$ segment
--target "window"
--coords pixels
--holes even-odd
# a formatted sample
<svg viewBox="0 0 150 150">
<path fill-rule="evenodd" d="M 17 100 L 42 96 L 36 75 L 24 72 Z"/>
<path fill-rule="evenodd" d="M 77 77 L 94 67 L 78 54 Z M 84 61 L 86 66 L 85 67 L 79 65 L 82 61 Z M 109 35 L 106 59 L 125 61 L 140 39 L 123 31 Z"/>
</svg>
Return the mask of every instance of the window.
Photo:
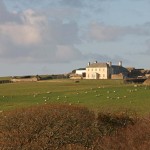
<svg viewBox="0 0 150 150">
<path fill-rule="evenodd" d="M 94 70 L 97 71 L 97 69 Z"/>
<path fill-rule="evenodd" d="M 103 77 L 105 77 L 105 74 L 103 74 Z"/>
<path fill-rule="evenodd" d="M 102 70 L 105 71 L 105 69 Z"/>
<path fill-rule="evenodd" d="M 100 69 L 99 70 L 100 72 Z"/>
</svg>

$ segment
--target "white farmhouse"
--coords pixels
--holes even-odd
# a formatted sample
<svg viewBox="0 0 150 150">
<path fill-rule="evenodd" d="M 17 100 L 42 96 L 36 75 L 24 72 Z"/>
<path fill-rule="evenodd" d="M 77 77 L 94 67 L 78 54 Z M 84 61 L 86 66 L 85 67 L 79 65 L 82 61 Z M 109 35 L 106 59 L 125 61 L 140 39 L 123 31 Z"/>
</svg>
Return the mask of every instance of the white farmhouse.
<svg viewBox="0 0 150 150">
<path fill-rule="evenodd" d="M 112 65 L 112 62 L 102 63 L 98 63 L 96 60 L 95 62 L 91 64 L 92 63 L 88 63 L 88 66 L 86 68 L 86 79 L 121 79 L 125 78 L 128 74 L 128 70 L 126 68 L 122 67 L 122 60 L 121 62 L 120 60 L 118 65 Z"/>
<path fill-rule="evenodd" d="M 98 63 L 97 61 L 91 64 L 89 62 L 88 65 L 86 68 L 86 79 L 109 79 L 110 77 L 110 71 L 111 73 L 110 68 L 111 70 L 110 65 L 112 64 L 106 63 Z"/>
</svg>

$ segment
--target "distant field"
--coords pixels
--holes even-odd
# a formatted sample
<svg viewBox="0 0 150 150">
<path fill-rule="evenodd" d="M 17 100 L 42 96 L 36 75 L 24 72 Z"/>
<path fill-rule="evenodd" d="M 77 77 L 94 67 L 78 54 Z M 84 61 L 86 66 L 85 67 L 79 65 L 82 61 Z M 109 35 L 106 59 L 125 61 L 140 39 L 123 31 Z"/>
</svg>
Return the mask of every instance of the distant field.
<svg viewBox="0 0 150 150">
<path fill-rule="evenodd" d="M 18 108 L 27 107 L 32 105 L 49 104 L 47 103 L 55 104 L 80 105 L 85 106 L 95 111 L 99 110 L 108 111 L 116 111 L 120 109 L 129 109 L 134 110 L 140 114 L 149 114 L 150 110 L 150 88 L 142 85 L 128 84 L 124 84 L 122 80 L 82 80 L 78 82 L 80 83 L 75 83 L 74 80 L 47 80 L 49 81 L 41 82 L 16 83 L 6 84 L 0 84 L 0 111 L 9 110 Z"/>
<path fill-rule="evenodd" d="M 3 80 L 10 80 L 12 78 L 8 76 L 9 77 L 0 77 L 0 81 Z"/>
</svg>

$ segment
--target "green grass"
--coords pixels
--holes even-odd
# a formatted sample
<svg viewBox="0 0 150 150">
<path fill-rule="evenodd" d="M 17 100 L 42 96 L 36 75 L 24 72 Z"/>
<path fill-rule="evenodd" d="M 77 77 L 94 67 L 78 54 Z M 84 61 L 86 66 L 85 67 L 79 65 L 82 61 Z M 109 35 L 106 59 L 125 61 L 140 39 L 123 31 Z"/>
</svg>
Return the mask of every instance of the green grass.
<svg viewBox="0 0 150 150">
<path fill-rule="evenodd" d="M 120 109 L 129 109 L 134 110 L 138 113 L 143 115 L 144 114 L 148 114 L 150 111 L 150 87 L 146 87 L 139 84 L 136 88 L 133 84 L 124 84 L 122 80 L 82 80 L 78 83 L 76 83 L 72 80 L 49 80 L 51 81 L 41 82 L 14 83 L 8 84 L 0 84 L 0 111 L 9 110 L 23 107 L 27 107 L 33 105 L 47 104 L 49 103 L 73 105 L 80 105 L 85 106 L 95 111 L 99 110 L 116 111 Z"/>
<path fill-rule="evenodd" d="M 0 81 L 3 80 L 10 80 L 12 78 L 9 76 L 7 77 L 0 77 Z"/>
</svg>

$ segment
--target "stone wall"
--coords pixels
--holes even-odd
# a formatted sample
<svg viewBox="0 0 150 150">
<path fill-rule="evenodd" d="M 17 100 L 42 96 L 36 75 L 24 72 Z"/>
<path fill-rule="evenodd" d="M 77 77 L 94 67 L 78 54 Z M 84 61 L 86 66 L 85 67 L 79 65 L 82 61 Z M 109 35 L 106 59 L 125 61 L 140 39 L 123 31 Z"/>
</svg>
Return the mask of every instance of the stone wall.
<svg viewBox="0 0 150 150">
<path fill-rule="evenodd" d="M 33 78 L 19 78 L 21 79 L 16 78 L 12 78 L 11 81 L 14 82 L 35 82 L 39 80 L 35 77 L 31 77 Z"/>
<path fill-rule="evenodd" d="M 118 74 L 113 74 L 111 75 L 111 79 L 123 79 L 124 77 L 122 73 Z"/>
</svg>

